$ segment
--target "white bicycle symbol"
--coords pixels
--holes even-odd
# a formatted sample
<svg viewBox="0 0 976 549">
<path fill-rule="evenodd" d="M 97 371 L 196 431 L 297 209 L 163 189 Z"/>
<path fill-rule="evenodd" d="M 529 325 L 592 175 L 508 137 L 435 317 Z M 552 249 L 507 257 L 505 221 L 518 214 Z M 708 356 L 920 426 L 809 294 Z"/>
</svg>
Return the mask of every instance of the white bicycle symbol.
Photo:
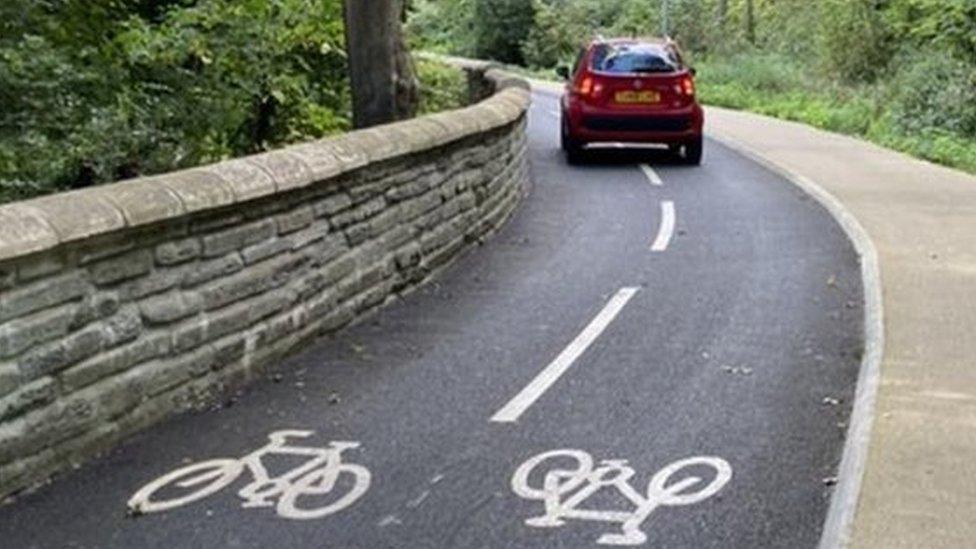
<svg viewBox="0 0 976 549">
<path fill-rule="evenodd" d="M 513 492 L 524 498 L 544 501 L 545 513 L 541 516 L 526 519 L 526 524 L 536 527 L 549 528 L 565 525 L 564 519 L 573 519 L 621 523 L 622 531 L 618 534 L 605 533 L 597 540 L 597 544 L 614 545 L 637 545 L 646 543 L 647 537 L 640 527 L 659 506 L 680 506 L 694 504 L 709 498 L 722 489 L 732 476 L 731 466 L 724 460 L 716 457 L 693 457 L 677 461 L 665 467 L 653 476 L 648 484 L 646 498 L 629 484 L 635 472 L 624 460 L 602 460 L 596 468 L 591 454 L 580 450 L 564 449 L 546 452 L 530 458 L 517 469 L 511 481 Z M 600 511 L 579 508 L 588 498 L 604 487 L 614 487 L 637 508 L 632 511 Z M 715 478 L 697 491 L 682 493 L 704 480 L 698 477 L 690 476 L 669 484 L 673 477 L 682 470 L 696 466 L 705 466 L 715 470 Z M 530 486 L 529 478 L 545 461 L 568 458 L 576 462 L 575 468 L 550 468 L 545 472 L 541 488 Z"/>
<path fill-rule="evenodd" d="M 365 467 L 355 464 L 342 463 L 340 455 L 343 451 L 360 447 L 358 442 L 331 442 L 329 448 L 314 448 L 287 445 L 287 438 L 304 438 L 312 435 L 312 431 L 284 430 L 271 433 L 267 445 L 239 459 L 213 459 L 177 469 L 145 485 L 130 498 L 128 505 L 132 511 L 140 514 L 166 511 L 207 497 L 230 485 L 247 469 L 255 479 L 237 493 L 244 501 L 242 508 L 275 507 L 278 515 L 285 518 L 303 520 L 322 518 L 348 507 L 366 492 L 370 484 L 371 474 Z M 329 504 L 319 508 L 305 509 L 298 507 L 297 500 L 304 496 L 322 496 L 331 494 L 341 474 L 351 475 L 353 483 L 348 492 Z M 270 455 L 306 456 L 309 461 L 277 477 L 271 478 L 261 459 Z M 167 499 L 153 499 L 164 489 L 190 489 L 189 493 Z"/>
</svg>

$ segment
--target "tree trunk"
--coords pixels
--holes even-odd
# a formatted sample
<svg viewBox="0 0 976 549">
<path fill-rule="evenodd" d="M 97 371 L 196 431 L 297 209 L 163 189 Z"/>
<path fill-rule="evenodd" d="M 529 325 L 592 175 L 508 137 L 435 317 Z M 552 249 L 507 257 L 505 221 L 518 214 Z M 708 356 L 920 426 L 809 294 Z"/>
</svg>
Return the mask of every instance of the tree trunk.
<svg viewBox="0 0 976 549">
<path fill-rule="evenodd" d="M 399 2 L 388 0 L 344 0 L 344 13 L 346 45 L 353 104 L 353 123 L 356 128 L 363 128 L 395 121 L 397 114 L 394 72 L 396 68 L 394 49 L 395 28 L 399 20 Z"/>
<path fill-rule="evenodd" d="M 407 6 L 405 0 L 399 0 L 399 19 L 395 25 L 394 48 L 396 76 L 395 89 L 395 98 L 396 114 L 398 119 L 407 119 L 416 115 L 420 98 L 419 82 L 417 78 L 414 64 L 407 44 L 403 25 L 407 15 Z"/>
<path fill-rule="evenodd" d="M 413 62 L 408 49 L 402 23 L 406 15 L 406 5 L 404 0 L 344 0 L 344 15 L 348 62 L 353 102 L 353 123 L 356 128 L 369 127 L 415 116 L 419 101 L 419 86 L 415 73 Z"/>
</svg>

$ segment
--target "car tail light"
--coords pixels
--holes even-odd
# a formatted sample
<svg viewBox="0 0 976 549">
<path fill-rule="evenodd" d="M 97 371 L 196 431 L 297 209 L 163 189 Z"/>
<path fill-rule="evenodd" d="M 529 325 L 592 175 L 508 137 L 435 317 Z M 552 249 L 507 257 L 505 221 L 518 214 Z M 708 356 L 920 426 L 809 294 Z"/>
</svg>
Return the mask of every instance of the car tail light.
<svg viewBox="0 0 976 549">
<path fill-rule="evenodd" d="M 682 93 L 687 96 L 692 97 L 695 95 L 695 89 L 694 82 L 691 76 L 685 76 L 681 81 L 680 85 Z"/>
<path fill-rule="evenodd" d="M 593 92 L 594 86 L 593 77 L 584 77 L 581 81 L 575 91 L 579 94 L 585 97 L 590 96 Z"/>
</svg>

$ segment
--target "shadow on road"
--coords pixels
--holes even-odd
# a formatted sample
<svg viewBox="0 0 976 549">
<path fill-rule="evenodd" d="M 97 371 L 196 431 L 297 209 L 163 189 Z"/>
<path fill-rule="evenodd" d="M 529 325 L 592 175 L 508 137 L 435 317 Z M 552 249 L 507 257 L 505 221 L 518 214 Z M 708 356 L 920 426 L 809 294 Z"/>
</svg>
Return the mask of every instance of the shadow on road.
<svg viewBox="0 0 976 549">
<path fill-rule="evenodd" d="M 662 166 L 682 168 L 691 168 L 695 166 L 686 165 L 681 157 L 663 148 L 637 147 L 618 148 L 613 147 L 586 148 L 581 158 L 579 166 L 586 167 L 615 167 L 623 165 L 646 164 L 654 166 Z"/>
</svg>

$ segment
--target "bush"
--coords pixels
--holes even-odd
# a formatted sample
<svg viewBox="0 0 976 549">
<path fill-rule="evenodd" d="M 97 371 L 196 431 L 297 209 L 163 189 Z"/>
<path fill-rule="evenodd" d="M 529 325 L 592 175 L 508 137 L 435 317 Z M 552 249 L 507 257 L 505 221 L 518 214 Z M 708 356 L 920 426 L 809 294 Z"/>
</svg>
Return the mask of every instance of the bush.
<svg viewBox="0 0 976 549">
<path fill-rule="evenodd" d="M 899 130 L 906 133 L 919 132 L 934 128 L 963 137 L 976 138 L 976 66 L 945 56 L 943 52 L 931 51 L 912 51 L 898 57 L 896 72 L 888 85 L 892 121 Z"/>
<path fill-rule="evenodd" d="M 892 53 L 892 31 L 886 23 L 881 3 L 874 0 L 820 0 L 821 23 L 818 35 L 821 68 L 824 74 L 845 82 L 871 82 L 885 70 Z"/>
<path fill-rule="evenodd" d="M 468 104 L 468 92 L 466 76 L 462 70 L 435 61 L 418 60 L 416 64 L 417 75 L 420 85 L 420 95 L 419 114 L 424 114 L 460 108 Z"/>
</svg>

